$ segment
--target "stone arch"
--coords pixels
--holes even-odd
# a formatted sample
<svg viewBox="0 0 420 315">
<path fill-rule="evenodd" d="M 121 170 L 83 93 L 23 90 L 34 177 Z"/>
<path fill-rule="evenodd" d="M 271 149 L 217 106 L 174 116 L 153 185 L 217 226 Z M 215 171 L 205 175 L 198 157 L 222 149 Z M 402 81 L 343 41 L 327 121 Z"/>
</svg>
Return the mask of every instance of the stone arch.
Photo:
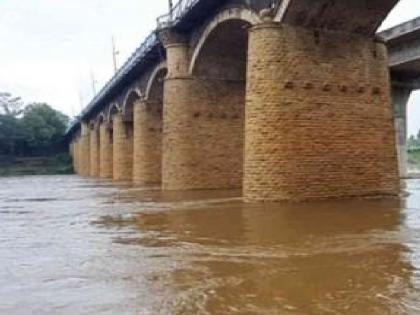
<svg viewBox="0 0 420 315">
<path fill-rule="evenodd" d="M 123 101 L 122 109 L 122 113 L 125 120 L 126 121 L 133 121 L 134 119 L 134 105 L 135 103 L 143 98 L 143 93 L 138 88 L 134 87 L 129 90 L 126 94 Z"/>
<path fill-rule="evenodd" d="M 252 10 L 241 7 L 239 8 L 232 8 L 224 10 L 218 13 L 205 27 L 201 34 L 200 38 L 198 42 L 195 46 L 194 50 L 192 54 L 189 69 L 189 73 L 193 74 L 198 58 L 204 46 L 213 32 L 222 24 L 228 21 L 241 21 L 249 25 L 254 25 L 262 22 L 258 14 Z"/>
<path fill-rule="evenodd" d="M 109 121 L 106 113 L 101 112 L 96 119 L 97 127 L 99 131 L 99 177 L 104 178 L 112 178 L 113 174 L 113 167 L 112 163 L 113 159 L 113 151 L 112 147 L 113 143 L 113 132 L 112 125 Z"/>
<path fill-rule="evenodd" d="M 100 162 L 99 149 L 99 128 L 97 116 L 89 122 L 89 133 L 90 153 L 89 151 L 90 159 L 90 176 L 93 177 L 99 177 Z"/>
<path fill-rule="evenodd" d="M 96 120 L 93 119 L 89 121 L 88 124 L 90 130 L 93 130 L 96 126 Z"/>
<path fill-rule="evenodd" d="M 96 121 L 95 123 L 98 128 L 107 121 L 106 115 L 102 112 L 97 116 Z"/>
<path fill-rule="evenodd" d="M 162 161 L 162 139 L 163 117 L 163 95 L 164 79 L 167 73 L 166 62 L 162 62 L 155 67 L 151 74 L 147 83 L 146 96 L 141 102 L 140 106 L 136 106 L 134 117 L 134 154 L 133 177 L 133 181 L 138 184 L 144 185 L 161 183 Z"/>
<path fill-rule="evenodd" d="M 155 68 L 151 74 L 147 83 L 147 85 L 145 95 L 145 99 L 149 99 L 151 97 L 151 93 L 153 86 L 156 82 L 157 79 L 160 78 L 162 73 L 165 73 L 166 76 L 167 69 L 167 65 L 166 61 L 163 61 L 155 67 Z"/>
<path fill-rule="evenodd" d="M 112 117 L 116 114 L 121 113 L 122 110 L 121 110 L 120 106 L 116 103 L 112 103 L 109 107 L 107 113 L 107 121 L 108 123 L 112 123 L 113 118 Z"/>
<path fill-rule="evenodd" d="M 165 82 L 165 97 L 168 97 L 166 91 L 174 93 L 172 103 L 179 102 L 174 106 L 167 106 L 165 99 L 165 121 L 164 144 L 171 143 L 171 155 L 167 154 L 165 149 L 163 161 L 164 165 L 163 170 L 164 175 L 163 186 L 168 189 L 240 189 L 243 185 L 244 149 L 245 127 L 245 107 L 246 75 L 248 48 L 248 27 L 259 22 L 259 17 L 252 11 L 241 8 L 234 8 L 222 11 L 206 25 L 192 55 L 190 66 L 190 77 L 182 83 L 169 81 Z"/>
</svg>

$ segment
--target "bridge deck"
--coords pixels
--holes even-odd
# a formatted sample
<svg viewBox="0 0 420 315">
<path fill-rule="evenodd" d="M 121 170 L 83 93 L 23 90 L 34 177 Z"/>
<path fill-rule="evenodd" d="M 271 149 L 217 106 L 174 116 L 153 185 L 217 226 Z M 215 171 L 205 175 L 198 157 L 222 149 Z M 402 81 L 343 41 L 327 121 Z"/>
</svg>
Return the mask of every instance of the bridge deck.
<svg viewBox="0 0 420 315">
<path fill-rule="evenodd" d="M 420 76 L 420 17 L 404 23 L 403 23 L 392 28 L 379 33 L 378 36 L 386 42 L 389 50 L 390 66 L 393 76 L 400 80 L 407 81 L 405 80 L 417 81 Z"/>
</svg>

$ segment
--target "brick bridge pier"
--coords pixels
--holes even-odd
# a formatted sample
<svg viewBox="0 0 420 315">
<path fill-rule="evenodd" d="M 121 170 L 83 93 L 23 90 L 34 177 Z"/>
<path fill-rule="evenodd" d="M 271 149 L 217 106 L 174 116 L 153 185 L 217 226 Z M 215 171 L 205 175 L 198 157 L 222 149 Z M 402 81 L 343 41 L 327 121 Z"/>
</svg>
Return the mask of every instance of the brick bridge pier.
<svg viewBox="0 0 420 315">
<path fill-rule="evenodd" d="M 304 200 L 379 195 L 397 195 L 399 191 L 399 178 L 389 64 L 385 39 L 377 37 L 376 30 L 398 1 L 390 0 L 325 1 L 297 0 L 221 1 L 185 0 L 169 15 L 159 18 L 157 31 L 153 32 L 86 108 L 68 132 L 76 171 L 81 175 L 133 182 L 140 185 L 159 184 L 166 190 L 217 189 L 242 188 L 244 199 L 250 201 Z"/>
</svg>

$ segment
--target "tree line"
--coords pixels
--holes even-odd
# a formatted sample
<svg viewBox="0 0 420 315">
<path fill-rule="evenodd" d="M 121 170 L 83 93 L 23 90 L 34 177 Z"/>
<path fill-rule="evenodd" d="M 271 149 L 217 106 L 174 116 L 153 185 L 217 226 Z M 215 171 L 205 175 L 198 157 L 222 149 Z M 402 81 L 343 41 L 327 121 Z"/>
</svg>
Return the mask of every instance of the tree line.
<svg viewBox="0 0 420 315">
<path fill-rule="evenodd" d="M 63 152 L 65 148 L 63 141 L 64 136 L 69 124 L 69 117 L 62 113 L 54 109 L 46 103 L 32 103 L 25 105 L 21 98 L 12 96 L 10 93 L 0 92 L 0 155 L 29 157 L 32 156 L 47 156 Z"/>
<path fill-rule="evenodd" d="M 407 145 L 409 150 L 419 150 L 420 148 L 420 129 L 416 136 L 412 135 L 408 138 Z"/>
</svg>

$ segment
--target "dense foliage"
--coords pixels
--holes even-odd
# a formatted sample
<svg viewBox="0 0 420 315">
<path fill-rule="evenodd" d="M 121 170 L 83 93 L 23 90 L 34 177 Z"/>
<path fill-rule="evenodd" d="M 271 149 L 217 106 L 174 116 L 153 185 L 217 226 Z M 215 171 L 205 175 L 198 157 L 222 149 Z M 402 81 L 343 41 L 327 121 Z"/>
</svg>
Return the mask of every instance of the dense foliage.
<svg viewBox="0 0 420 315">
<path fill-rule="evenodd" d="M 55 110 L 48 105 L 43 103 L 35 103 L 24 106 L 20 98 L 13 98 L 9 93 L 0 93 L 0 155 L 23 156 L 43 156 L 55 154 L 60 152 L 64 149 L 62 141 L 70 119 L 65 115 Z"/>
</svg>

